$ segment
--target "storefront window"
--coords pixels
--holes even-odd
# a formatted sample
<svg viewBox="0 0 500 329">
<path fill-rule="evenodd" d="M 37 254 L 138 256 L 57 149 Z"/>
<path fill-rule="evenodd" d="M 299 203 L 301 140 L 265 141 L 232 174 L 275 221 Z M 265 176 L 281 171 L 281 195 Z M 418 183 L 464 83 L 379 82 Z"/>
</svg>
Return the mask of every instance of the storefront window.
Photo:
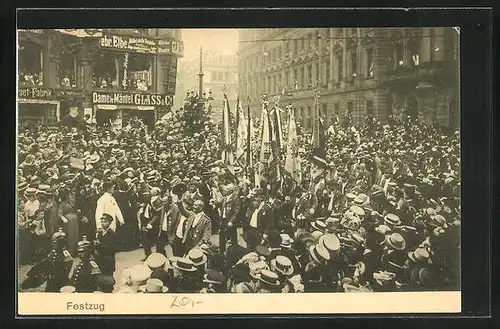
<svg viewBox="0 0 500 329">
<path fill-rule="evenodd" d="M 43 58 L 42 47 L 34 43 L 28 42 L 20 42 L 18 52 L 18 72 L 19 84 L 30 85 L 34 85 L 43 86 Z"/>
<path fill-rule="evenodd" d="M 131 54 L 127 53 L 121 54 L 102 53 L 96 60 L 94 68 L 93 85 L 94 88 L 111 89 L 137 91 L 150 91 L 152 88 L 152 66 L 153 60 L 152 56 L 141 54 Z"/>
</svg>

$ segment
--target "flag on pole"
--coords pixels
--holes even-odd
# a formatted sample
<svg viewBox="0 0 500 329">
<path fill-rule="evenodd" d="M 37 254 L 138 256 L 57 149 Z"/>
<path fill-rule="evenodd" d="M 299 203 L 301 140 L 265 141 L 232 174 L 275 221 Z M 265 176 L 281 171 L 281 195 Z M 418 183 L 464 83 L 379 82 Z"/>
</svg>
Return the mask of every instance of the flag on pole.
<svg viewBox="0 0 500 329">
<path fill-rule="evenodd" d="M 231 147 L 231 142 L 230 119 L 230 115 L 229 102 L 224 91 L 223 109 L 222 118 L 223 139 L 222 148 L 222 160 L 225 165 L 233 165 L 234 158 Z"/>
<path fill-rule="evenodd" d="M 311 176 L 313 180 L 322 174 L 323 174 L 328 165 L 326 159 L 326 148 L 325 133 L 324 129 L 323 122 L 319 114 L 319 100 L 318 102 L 319 95 L 316 89 L 315 93 L 313 111 L 312 116 L 313 128 L 313 132 L 311 141 L 312 147 L 311 172 Z"/>
<path fill-rule="evenodd" d="M 282 109 L 277 106 L 275 106 L 271 112 L 272 132 L 272 138 L 276 143 L 276 147 L 280 150 L 282 146 L 283 134 L 281 122 L 281 115 Z"/>
<path fill-rule="evenodd" d="M 247 130 L 246 147 L 246 162 L 247 174 L 250 179 L 254 174 L 253 165 L 252 141 L 253 135 L 253 123 L 250 112 L 250 101 L 248 98 L 247 113 L 247 121 L 246 126 Z"/>
<path fill-rule="evenodd" d="M 240 102 L 238 98 L 237 105 L 237 111 L 236 116 L 237 120 L 236 143 L 236 160 L 241 167 L 245 168 L 249 165 L 247 156 L 248 150 L 248 144 L 247 142 L 250 136 L 250 132 L 248 130 L 248 121 L 245 117 L 243 111 L 243 110 Z"/>
<path fill-rule="evenodd" d="M 261 136 L 262 136 L 261 140 L 259 170 L 259 186 L 263 176 L 267 178 L 267 174 L 270 156 L 271 152 L 271 143 L 270 126 L 267 100 L 264 100 L 262 106 L 262 118 L 261 127 L 262 131 Z"/>
<path fill-rule="evenodd" d="M 276 113 L 277 111 L 275 107 L 268 115 L 268 119 L 270 135 L 270 140 L 271 144 L 269 156 L 268 161 L 268 181 L 273 184 L 281 180 L 280 163 L 280 154 L 278 145 L 279 141 L 279 132 L 278 123 L 276 119 Z"/>
<path fill-rule="evenodd" d="M 288 139 L 287 146 L 287 150 L 285 164 L 285 169 L 292 177 L 294 181 L 300 184 L 301 182 L 301 165 L 298 150 L 299 149 L 298 144 L 297 127 L 296 129 L 295 115 L 292 107 L 290 106 L 288 107 L 289 117 Z"/>
</svg>

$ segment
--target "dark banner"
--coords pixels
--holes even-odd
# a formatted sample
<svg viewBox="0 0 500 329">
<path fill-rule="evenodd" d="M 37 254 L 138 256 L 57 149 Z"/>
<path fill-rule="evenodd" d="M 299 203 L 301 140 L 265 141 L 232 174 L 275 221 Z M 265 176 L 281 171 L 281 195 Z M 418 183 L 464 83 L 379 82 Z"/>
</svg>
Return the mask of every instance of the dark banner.
<svg viewBox="0 0 500 329">
<path fill-rule="evenodd" d="M 70 98 L 79 96 L 81 93 L 80 91 L 64 89 L 39 88 L 39 87 L 18 87 L 18 98 L 25 99 L 40 99 L 55 100 L 63 98 Z"/>
<path fill-rule="evenodd" d="M 110 49 L 121 50 L 131 52 L 150 54 L 168 54 L 178 56 L 182 56 L 183 52 L 183 44 L 171 39 L 163 39 L 159 40 L 146 37 L 141 37 L 123 36 L 104 34 L 99 40 L 99 45 L 101 49 Z"/>
<path fill-rule="evenodd" d="M 130 93 L 122 92 L 98 92 L 94 91 L 92 94 L 92 101 L 94 104 L 117 105 L 124 105 L 147 106 L 171 106 L 173 99 L 171 95 L 159 94 Z"/>
</svg>

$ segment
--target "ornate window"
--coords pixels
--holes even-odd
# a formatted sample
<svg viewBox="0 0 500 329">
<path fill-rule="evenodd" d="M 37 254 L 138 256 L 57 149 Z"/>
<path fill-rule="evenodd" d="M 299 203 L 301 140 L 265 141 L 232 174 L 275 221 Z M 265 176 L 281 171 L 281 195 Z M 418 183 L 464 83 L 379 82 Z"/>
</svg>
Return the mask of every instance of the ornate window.
<svg viewBox="0 0 500 329">
<path fill-rule="evenodd" d="M 374 76 L 373 65 L 373 50 L 372 48 L 368 48 L 367 50 L 366 48 L 366 75 L 368 78 L 372 78 Z"/>
</svg>

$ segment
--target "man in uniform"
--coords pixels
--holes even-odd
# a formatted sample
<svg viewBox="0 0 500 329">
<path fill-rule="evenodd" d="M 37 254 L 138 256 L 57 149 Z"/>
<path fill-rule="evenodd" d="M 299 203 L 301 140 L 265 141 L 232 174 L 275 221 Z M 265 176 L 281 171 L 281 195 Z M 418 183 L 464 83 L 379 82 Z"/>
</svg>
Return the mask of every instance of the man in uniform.
<svg viewBox="0 0 500 329">
<path fill-rule="evenodd" d="M 70 276 L 70 285 L 74 287 L 77 293 L 92 292 L 97 291 L 97 283 L 96 281 L 97 275 L 101 274 L 99 267 L 95 261 L 91 257 L 91 250 L 92 246 L 90 241 L 88 241 L 85 236 L 82 241 L 78 242 L 77 249 L 79 260 L 76 265 L 72 270 Z"/>
<path fill-rule="evenodd" d="M 27 274 L 27 278 L 22 282 L 21 287 L 23 290 L 37 287 L 47 281 L 45 292 L 59 292 L 61 287 L 66 286 L 68 279 L 68 275 L 70 271 L 72 263 L 72 259 L 65 247 L 67 244 L 66 234 L 61 229 L 52 236 L 52 249 L 46 258 L 39 263 L 33 266 Z"/>
</svg>

